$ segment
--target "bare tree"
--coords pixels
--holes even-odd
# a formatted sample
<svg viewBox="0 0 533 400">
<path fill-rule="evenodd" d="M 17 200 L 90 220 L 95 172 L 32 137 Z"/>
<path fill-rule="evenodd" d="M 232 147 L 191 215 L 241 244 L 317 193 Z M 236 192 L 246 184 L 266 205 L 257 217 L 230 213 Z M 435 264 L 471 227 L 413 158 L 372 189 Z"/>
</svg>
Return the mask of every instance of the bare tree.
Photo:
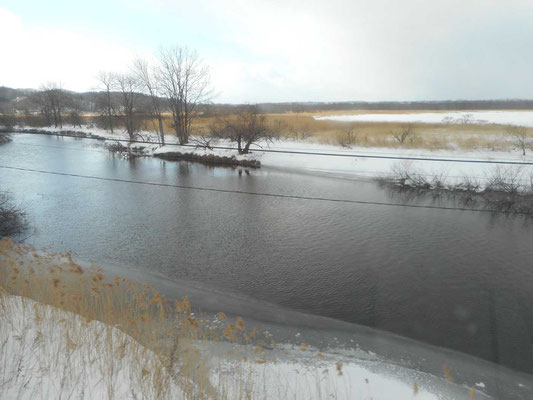
<svg viewBox="0 0 533 400">
<path fill-rule="evenodd" d="M 507 135 L 522 152 L 523 156 L 527 155 L 526 154 L 526 150 L 530 145 L 530 139 L 528 135 L 527 128 L 518 126 L 512 126 L 507 129 Z"/>
<path fill-rule="evenodd" d="M 156 118 L 158 122 L 158 128 L 161 145 L 165 145 L 163 118 L 163 112 L 164 108 L 162 103 L 161 94 L 161 89 L 158 84 L 153 68 L 151 68 L 147 61 L 139 58 L 134 61 L 133 68 L 135 74 L 139 80 L 144 91 L 150 98 L 152 116 Z"/>
<path fill-rule="evenodd" d="M 39 110 L 41 114 L 43 119 L 43 123 L 47 126 L 51 126 L 51 111 L 46 97 L 44 91 L 38 91 L 31 94 L 30 100 Z"/>
<path fill-rule="evenodd" d="M 276 137 L 271 127 L 267 124 L 265 115 L 261 114 L 257 106 L 253 105 L 243 107 L 235 114 L 217 118 L 211 129 L 214 136 L 227 139 L 237 143 L 239 154 L 249 154 L 250 146 L 262 140 L 271 141 Z"/>
<path fill-rule="evenodd" d="M 120 92 L 121 96 L 120 112 L 116 116 L 122 121 L 129 136 L 130 140 L 134 140 L 136 133 L 140 130 L 139 101 L 141 96 L 140 91 L 140 83 L 136 76 L 132 74 L 117 74 L 113 76 L 113 87 Z"/>
<path fill-rule="evenodd" d="M 84 121 L 82 115 L 82 97 L 80 94 L 72 93 L 67 93 L 65 96 L 65 108 L 69 110 L 67 119 L 69 124 L 73 126 L 78 126 L 81 128 Z"/>
<path fill-rule="evenodd" d="M 157 81 L 161 88 L 163 94 L 166 99 L 172 115 L 175 133 L 181 145 L 188 142 L 191 129 L 192 120 L 199 115 L 198 107 L 212 98 L 212 92 L 210 85 L 210 76 L 208 67 L 200 60 L 196 52 L 183 47 L 176 46 L 171 48 L 161 48 L 158 55 L 158 64 L 156 68 Z"/>
<path fill-rule="evenodd" d="M 409 138 L 413 134 L 412 125 L 408 125 L 403 127 L 397 131 L 392 131 L 391 133 L 392 137 L 396 140 L 401 144 L 405 144 L 404 143 L 408 137 Z"/>
<path fill-rule="evenodd" d="M 102 71 L 98 74 L 97 78 L 99 82 L 99 94 L 97 98 L 97 106 L 100 111 L 106 122 L 105 125 L 106 129 L 110 129 L 111 133 L 114 133 L 115 106 L 115 102 L 113 100 L 112 92 L 114 85 L 114 75 L 109 72 Z"/>
<path fill-rule="evenodd" d="M 54 126 L 62 128 L 62 114 L 65 100 L 66 96 L 65 91 L 61 87 L 61 85 L 53 82 L 49 82 L 41 86 L 41 91 L 43 92 L 44 100 L 50 113 L 53 118 Z"/>
</svg>

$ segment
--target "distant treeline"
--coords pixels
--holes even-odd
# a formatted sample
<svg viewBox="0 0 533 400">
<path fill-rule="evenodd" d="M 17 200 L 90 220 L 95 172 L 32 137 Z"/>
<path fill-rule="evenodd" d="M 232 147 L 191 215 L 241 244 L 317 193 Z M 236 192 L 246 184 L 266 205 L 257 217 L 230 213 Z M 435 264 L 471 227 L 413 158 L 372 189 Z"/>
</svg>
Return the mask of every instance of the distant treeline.
<svg viewBox="0 0 533 400">
<path fill-rule="evenodd" d="M 490 110 L 503 109 L 507 110 L 528 109 L 533 109 L 533 100 L 451 100 L 447 101 L 427 101 L 405 102 L 395 102 L 391 101 L 381 102 L 364 102 L 360 101 L 348 102 L 322 102 L 264 103 L 260 104 L 261 110 L 266 113 L 307 112 L 330 110 Z"/>
<path fill-rule="evenodd" d="M 392 101 L 372 102 L 355 101 L 351 102 L 297 102 L 263 103 L 258 104 L 259 109 L 264 113 L 311 112 L 329 110 L 499 110 L 533 109 L 533 100 L 509 99 L 511 100 L 464 100 L 430 101 L 396 102 Z M 0 86 L 0 113 L 16 111 L 20 112 L 33 111 L 34 105 L 30 100 L 31 94 L 37 91 L 32 89 L 16 89 Z M 77 108 L 82 112 L 92 113 L 98 111 L 96 99 L 98 92 L 86 92 L 82 93 L 70 92 L 77 99 Z M 241 105 L 214 103 L 203 105 L 203 112 L 208 115 L 219 112 L 230 112 Z M 117 92 L 111 95 L 118 98 L 121 94 Z"/>
</svg>

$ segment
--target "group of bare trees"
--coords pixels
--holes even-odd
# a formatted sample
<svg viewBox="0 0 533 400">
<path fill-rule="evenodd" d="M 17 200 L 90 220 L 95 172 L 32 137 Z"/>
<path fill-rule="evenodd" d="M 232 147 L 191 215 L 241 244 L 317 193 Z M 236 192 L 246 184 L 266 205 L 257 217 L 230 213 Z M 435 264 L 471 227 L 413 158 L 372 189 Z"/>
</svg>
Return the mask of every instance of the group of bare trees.
<svg viewBox="0 0 533 400">
<path fill-rule="evenodd" d="M 41 86 L 40 91 L 36 92 L 32 95 L 32 101 L 38 108 L 47 126 L 51 126 L 52 124 L 57 128 L 62 128 L 63 123 L 62 114 L 64 112 L 65 104 L 67 101 L 68 95 L 66 91 L 62 89 L 60 84 L 51 82 Z"/>
<path fill-rule="evenodd" d="M 139 58 L 134 61 L 129 73 L 121 74 L 102 72 L 98 77 L 100 85 L 98 104 L 101 114 L 106 122 L 106 128 L 112 131 L 116 127 L 115 120 L 120 121 L 132 140 L 140 128 L 140 114 L 149 114 L 152 120 L 157 122 L 155 128 L 159 135 L 161 145 L 165 143 L 164 113 L 168 112 L 172 119 L 171 127 L 177 137 L 180 144 L 187 144 L 191 133 L 193 119 L 200 115 L 199 109 L 200 105 L 209 102 L 212 96 L 209 69 L 199 57 L 196 52 L 184 47 L 177 46 L 168 48 L 161 48 L 151 61 Z M 117 101 L 116 93 L 120 94 Z"/>
<path fill-rule="evenodd" d="M 160 139 L 161 144 L 165 146 L 164 130 L 163 115 L 165 108 L 161 94 L 160 86 L 157 79 L 156 80 L 155 72 L 148 62 L 145 60 L 139 58 L 134 61 L 133 69 L 136 77 L 150 100 L 150 112 L 153 118 L 157 119 L 157 129 Z"/>
<path fill-rule="evenodd" d="M 172 125 L 180 144 L 187 143 L 191 132 L 192 119 L 197 115 L 199 105 L 210 100 L 212 96 L 212 91 L 210 87 L 210 77 L 208 67 L 201 62 L 196 53 L 185 48 L 175 47 L 160 50 L 157 59 L 157 64 L 154 68 L 154 74 L 162 95 L 165 99 L 172 115 Z"/>
<path fill-rule="evenodd" d="M 81 126 L 83 122 L 81 101 L 78 94 L 63 89 L 60 84 L 54 82 L 50 82 L 41 86 L 39 91 L 32 93 L 29 98 L 32 105 L 37 108 L 42 118 L 42 122 L 47 126 L 53 126 L 57 128 L 62 128 L 65 122 L 75 126 Z"/>
<path fill-rule="evenodd" d="M 145 112 L 141 90 L 141 84 L 138 78 L 133 72 L 124 74 L 121 74 L 101 71 L 98 76 L 99 86 L 99 91 L 96 100 L 96 106 L 100 113 L 103 123 L 103 127 L 112 133 L 116 130 L 118 125 L 122 126 L 132 141 L 141 128 L 142 118 Z"/>
<path fill-rule="evenodd" d="M 99 73 L 97 78 L 100 86 L 100 90 L 96 100 L 96 107 L 99 109 L 104 121 L 104 128 L 114 133 L 114 128 L 115 124 L 114 122 L 116 110 L 115 104 L 112 93 L 114 88 L 114 74 L 103 71 Z"/>
<path fill-rule="evenodd" d="M 143 123 L 152 123 L 161 144 L 165 145 L 165 122 L 167 117 L 170 121 L 166 128 L 171 128 L 180 144 L 188 144 L 193 128 L 193 120 L 202 115 L 202 107 L 213 98 L 209 69 L 196 52 L 184 47 L 173 47 L 161 48 L 150 60 L 139 58 L 132 63 L 128 73 L 100 72 L 97 78 L 99 83 L 97 92 L 94 98 L 94 107 L 101 113 L 98 121 L 101 126 L 112 133 L 120 127 L 126 132 L 131 140 L 135 139 L 141 129 Z M 236 143 L 239 153 L 248 153 L 252 145 L 264 140 L 268 141 L 274 138 L 276 131 L 275 127 L 268 123 L 265 116 L 256 105 L 238 107 L 230 113 L 224 113 L 215 117 L 206 136 L 217 139 L 225 139 Z M 63 117 L 67 116 L 71 124 L 81 126 L 82 119 L 72 93 L 64 91 L 59 84 L 51 83 L 42 86 L 41 90 L 33 94 L 32 101 L 39 110 L 46 125 L 61 128 L 64 122 Z"/>
</svg>

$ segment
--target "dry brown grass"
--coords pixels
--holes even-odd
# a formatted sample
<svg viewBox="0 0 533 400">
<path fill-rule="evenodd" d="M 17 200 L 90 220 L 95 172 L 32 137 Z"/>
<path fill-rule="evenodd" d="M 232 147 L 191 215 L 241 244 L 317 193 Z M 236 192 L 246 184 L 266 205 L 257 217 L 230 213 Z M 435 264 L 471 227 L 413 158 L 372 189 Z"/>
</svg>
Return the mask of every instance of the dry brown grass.
<svg viewBox="0 0 533 400">
<path fill-rule="evenodd" d="M 298 140 L 313 140 L 324 144 L 339 145 L 343 142 L 342 138 L 346 130 L 354 130 L 354 141 L 353 145 L 365 147 L 404 148 L 418 148 L 434 150 L 463 149 L 461 150 L 484 149 L 496 150 L 513 148 L 513 146 L 506 134 L 508 127 L 500 125 L 454 124 L 399 123 L 395 122 L 345 122 L 322 120 L 317 120 L 312 117 L 319 115 L 376 113 L 410 113 L 414 111 L 359 111 L 335 111 L 308 113 L 266 114 L 267 121 L 271 127 L 283 137 Z M 215 121 L 213 117 L 195 119 L 193 123 L 193 133 L 208 133 L 210 125 Z M 397 143 L 392 134 L 404 128 L 409 125 L 412 129 L 412 135 L 403 143 Z M 143 127 L 148 130 L 154 130 L 155 121 L 146 120 Z M 165 130 L 168 134 L 172 134 L 171 121 L 168 117 L 165 121 Z M 528 129 L 528 135 L 533 136 L 533 129 Z M 423 110 L 422 112 L 439 112 Z"/>
<path fill-rule="evenodd" d="M 257 377 L 257 366 L 276 370 L 275 364 L 267 350 L 276 346 L 269 333 L 248 328 L 241 317 L 231 319 L 219 312 L 214 320 L 206 320 L 193 315 L 188 298 L 171 301 L 150 287 L 118 277 L 109 280 L 99 267 L 83 268 L 72 259 L 71 253 L 59 253 L 16 244 L 8 239 L 2 239 L 0 245 L 0 320 L 8 322 L 0 328 L 0 365 L 0 398 L 14 378 L 19 387 L 31 383 L 35 392 L 49 391 L 40 384 L 42 377 L 52 372 L 62 384 L 54 390 L 54 397 L 70 397 L 69 393 L 90 391 L 91 380 L 85 377 L 95 362 L 106 387 L 107 399 L 115 398 L 123 385 L 118 377 L 126 375 L 126 384 L 138 391 L 133 398 L 160 399 L 236 399 L 273 398 L 268 392 L 290 393 L 292 382 L 271 386 Z M 15 338 L 22 353 L 15 360 L 6 360 L 1 354 L 6 352 L 5 345 L 10 336 Z M 38 360 L 28 372 L 24 359 L 29 345 Z M 303 398 L 299 395 L 277 397 Z M 23 312 L 22 321 L 18 316 Z"/>
<path fill-rule="evenodd" d="M 167 398 L 171 382 L 178 380 L 180 389 L 187 393 L 187 398 L 215 398 L 225 391 L 223 380 L 220 387 L 214 388 L 208 378 L 209 371 L 199 344 L 205 341 L 217 342 L 224 341 L 235 344 L 266 343 L 257 330 L 248 330 L 241 318 L 231 321 L 224 314 L 219 314 L 220 326 L 209 326 L 208 322 L 193 315 L 188 299 L 169 301 L 151 287 L 117 277 L 109 281 L 99 267 L 83 268 L 74 262 L 70 253 L 58 254 L 53 252 L 38 250 L 30 246 L 17 245 L 8 239 L 0 240 L 0 293 L 25 297 L 81 317 L 88 323 L 98 321 L 110 327 L 116 327 L 140 344 L 155 353 L 160 361 L 160 374 L 154 378 L 149 390 L 157 395 L 148 398 Z M 75 343 L 86 339 L 79 335 L 71 338 Z M 110 358 L 108 365 L 112 369 L 115 364 Z M 139 365 L 143 365 L 143 359 L 138 359 Z M 118 350 L 113 349 L 111 356 Z"/>
<path fill-rule="evenodd" d="M 432 150 L 447 150 L 451 149 L 470 150 L 476 149 L 503 150 L 509 150 L 516 146 L 509 139 L 507 126 L 492 124 L 483 125 L 479 124 L 413 123 L 381 122 L 346 122 L 322 120 L 317 120 L 312 117 L 330 115 L 385 114 L 434 113 L 447 113 L 451 110 L 330 110 L 312 112 L 273 114 L 266 114 L 267 123 L 282 137 L 298 140 L 313 140 L 322 144 L 340 145 L 344 142 L 343 137 L 345 130 L 352 129 L 356 140 L 351 145 L 367 147 L 402 148 L 418 148 Z M 193 120 L 192 126 L 193 134 L 208 134 L 215 117 L 200 117 Z M 392 134 L 406 127 L 411 125 L 413 133 L 411 137 L 403 143 L 397 143 Z M 157 128 L 157 120 L 145 119 L 141 125 L 141 129 L 155 132 Z M 173 135 L 172 121 L 169 114 L 164 114 L 164 130 L 167 135 Z M 528 128 L 527 133 L 533 140 L 533 128 Z M 84 115 L 85 122 L 89 122 L 93 116 Z M 479 110 L 460 110 L 466 112 Z"/>
<path fill-rule="evenodd" d="M 285 348 L 279 348 L 268 333 L 248 328 L 242 318 L 230 318 L 219 312 L 214 320 L 205 320 L 194 315 L 188 299 L 169 301 L 152 288 L 118 277 L 109 280 L 99 267 L 83 268 L 72 259 L 71 253 L 59 253 L 16 244 L 7 238 L 0 241 L 0 320 L 8 322 L 0 325 L 0 396 L 14 386 L 17 399 L 22 394 L 15 390 L 26 386 L 30 388 L 30 398 L 54 398 L 91 397 L 92 389 L 99 384 L 100 397 L 114 399 L 119 392 L 123 397 L 150 399 L 302 399 L 351 398 L 349 377 L 344 377 L 345 367 L 337 357 L 324 360 L 324 356 L 303 343 L 297 351 L 323 364 L 298 365 L 296 372 L 286 376 L 291 361 L 287 359 L 281 370 L 273 352 L 288 354 Z M 6 342 L 13 337 L 18 352 L 13 353 L 13 338 L 10 353 L 16 359 L 6 359 Z M 415 398 L 423 388 L 414 380 L 411 385 Z M 51 375 L 56 387 L 41 384 Z M 33 363 L 28 367 L 28 354 Z M 371 395 L 362 385 L 361 390 Z"/>
</svg>

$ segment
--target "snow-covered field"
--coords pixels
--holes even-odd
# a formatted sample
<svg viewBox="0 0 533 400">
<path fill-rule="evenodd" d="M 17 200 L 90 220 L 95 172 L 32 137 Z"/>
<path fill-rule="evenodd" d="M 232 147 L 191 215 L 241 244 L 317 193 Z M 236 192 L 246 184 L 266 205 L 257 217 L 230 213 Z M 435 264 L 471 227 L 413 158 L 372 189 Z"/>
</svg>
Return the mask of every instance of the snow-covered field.
<svg viewBox="0 0 533 400">
<path fill-rule="evenodd" d="M 318 116 L 314 119 L 348 122 L 391 122 L 414 123 L 456 123 L 479 124 L 488 124 L 511 125 L 533 127 L 533 111 L 455 111 L 451 112 L 439 112 L 383 113 L 353 114 L 338 115 Z"/>
<path fill-rule="evenodd" d="M 5 399 L 102 399 L 121 398 L 173 399 L 198 398 L 182 388 L 185 383 L 177 375 L 170 372 L 156 355 L 119 330 L 96 321 L 88 321 L 76 315 L 21 297 L 1 294 L 0 302 L 0 398 Z M 381 400 L 461 398 L 489 399 L 481 391 L 485 385 L 481 382 L 472 388 L 456 385 L 445 379 L 391 365 L 346 359 L 337 354 L 321 354 L 319 358 L 310 348 L 282 348 L 273 350 L 266 355 L 246 346 L 211 342 L 197 343 L 203 354 L 208 354 L 206 364 L 209 369 L 209 379 L 214 390 L 220 393 L 213 398 L 239 399 L 243 398 L 262 399 L 368 399 Z M 165 387 L 163 391 L 157 391 L 157 387 Z"/>
<path fill-rule="evenodd" d="M 395 179 L 400 172 L 423 176 L 430 181 L 437 180 L 448 186 L 452 187 L 468 181 L 478 183 L 480 190 L 496 177 L 512 177 L 529 190 L 533 177 L 533 153 L 523 156 L 517 151 L 490 150 L 486 149 L 472 150 L 441 150 L 437 152 L 421 149 L 356 147 L 348 148 L 323 144 L 282 139 L 273 143 L 262 143 L 249 155 L 238 155 L 236 151 L 219 149 L 209 150 L 189 148 L 182 151 L 199 154 L 213 154 L 227 156 L 235 156 L 239 159 L 250 159 L 259 160 L 262 166 L 287 171 L 361 180 L 369 180 L 377 178 Z M 179 146 L 166 146 L 155 150 L 153 154 L 176 151 Z M 222 146 L 231 146 L 231 143 L 221 141 L 216 144 Z M 262 151 L 266 149 L 280 152 Z M 422 158 L 427 160 L 417 160 Z"/>
<path fill-rule="evenodd" d="M 482 148 L 473 150 L 450 149 L 446 150 L 435 150 L 395 147 L 373 147 L 353 146 L 349 148 L 319 143 L 310 140 L 304 141 L 289 139 L 282 139 L 269 143 L 258 143 L 251 154 L 239 155 L 236 150 L 220 149 L 207 150 L 202 148 L 176 146 L 176 136 L 166 135 L 167 145 L 163 147 L 153 144 L 132 144 L 131 146 L 146 155 L 156 155 L 161 153 L 178 151 L 203 155 L 210 154 L 229 157 L 234 156 L 238 159 L 259 160 L 264 167 L 296 172 L 331 176 L 352 179 L 397 178 L 399 171 L 424 177 L 429 181 L 437 180 L 447 186 L 453 187 L 467 181 L 476 182 L 481 190 L 496 176 L 511 178 L 520 183 L 524 189 L 530 190 L 533 183 L 533 164 L 533 150 L 528 150 L 524 157 L 519 149 Z M 69 130 L 81 131 L 109 138 L 108 143 L 113 143 L 114 139 L 128 139 L 124 133 L 112 135 L 104 130 L 85 127 L 81 129 L 66 126 L 63 130 L 43 127 L 42 131 L 59 132 Z M 409 117 L 414 114 L 370 114 L 347 116 L 351 118 L 380 116 L 387 117 Z M 152 132 L 141 132 L 142 138 L 149 141 L 157 141 L 157 136 Z M 215 146 L 235 148 L 234 144 L 223 140 L 211 143 Z M 533 113 L 521 112 L 500 112 L 505 113 L 529 115 L 533 119 Z M 437 113 L 441 118 L 445 115 L 454 113 Z M 498 115 L 499 112 L 486 112 L 491 115 Z M 432 113 L 420 113 L 422 117 Z M 411 158 L 423 158 L 427 160 L 415 160 Z M 281 152 L 269 152 L 263 150 L 272 150 Z M 339 118 L 343 116 L 334 116 L 330 118 Z"/>
</svg>

